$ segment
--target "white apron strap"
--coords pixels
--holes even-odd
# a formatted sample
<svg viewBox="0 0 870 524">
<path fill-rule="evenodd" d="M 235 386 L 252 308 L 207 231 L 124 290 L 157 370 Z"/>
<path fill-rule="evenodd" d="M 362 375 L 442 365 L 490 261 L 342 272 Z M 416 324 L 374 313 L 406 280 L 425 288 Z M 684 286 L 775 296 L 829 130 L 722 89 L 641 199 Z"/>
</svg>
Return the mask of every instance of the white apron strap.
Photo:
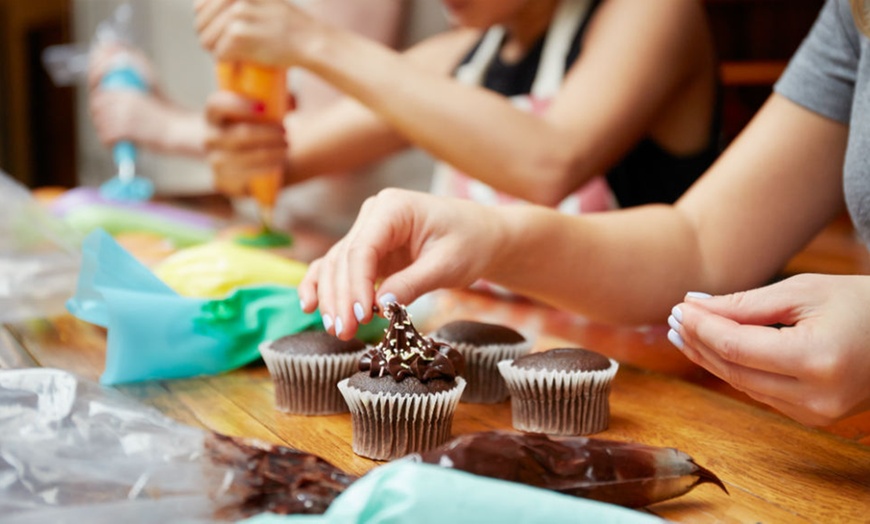
<svg viewBox="0 0 870 524">
<path fill-rule="evenodd" d="M 482 85 L 485 72 L 500 48 L 504 38 L 505 30 L 503 26 L 492 26 L 485 34 L 475 52 L 472 56 L 469 61 L 457 68 L 454 78 L 463 84 L 470 85 Z"/>
<path fill-rule="evenodd" d="M 587 16 L 591 7 L 592 0 L 563 0 L 555 13 L 546 37 L 537 73 L 530 92 L 531 96 L 537 98 L 549 98 L 558 93 L 563 82 L 565 70 L 565 65 L 575 33 Z"/>
</svg>

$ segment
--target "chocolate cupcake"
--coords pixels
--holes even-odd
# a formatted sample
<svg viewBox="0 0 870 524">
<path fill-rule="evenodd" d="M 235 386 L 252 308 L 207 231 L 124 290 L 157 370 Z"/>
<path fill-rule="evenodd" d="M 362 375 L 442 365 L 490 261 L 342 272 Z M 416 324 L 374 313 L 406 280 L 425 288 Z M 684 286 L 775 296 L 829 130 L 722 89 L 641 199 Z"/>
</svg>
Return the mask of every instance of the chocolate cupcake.
<svg viewBox="0 0 870 524">
<path fill-rule="evenodd" d="M 390 304 L 385 312 L 389 321 L 384 340 L 364 354 L 359 361 L 359 371 L 349 378 L 341 381 L 338 386 L 346 401 L 352 416 L 352 446 L 355 454 L 378 460 L 387 460 L 430 449 L 444 443 L 450 436 L 454 412 L 465 385 L 465 380 L 458 376 L 463 371 L 464 363 L 462 355 L 448 345 L 437 343 L 419 334 L 412 324 L 404 307 L 397 304 Z"/>
<path fill-rule="evenodd" d="M 323 331 L 308 331 L 287 336 L 261 344 L 260 350 L 274 383 L 276 409 L 292 414 L 321 415 L 347 412 L 348 408 L 337 388 L 337 383 L 353 374 L 356 370 L 359 359 L 366 349 L 366 345 L 358 340 L 343 341 Z"/>
<path fill-rule="evenodd" d="M 502 361 L 497 365 L 510 391 L 513 425 L 517 430 L 558 435 L 584 435 L 600 432 L 608 427 L 610 415 L 609 408 L 610 384 L 618 369 L 618 363 L 596 352 L 578 348 L 555 348 L 547 351 L 525 355 L 513 360 Z"/>
<path fill-rule="evenodd" d="M 449 344 L 462 354 L 467 365 L 463 376 L 468 383 L 461 398 L 461 402 L 476 403 L 497 403 L 506 400 L 510 395 L 497 366 L 498 362 L 508 359 L 515 359 L 531 351 L 532 343 L 514 329 L 501 325 L 465 320 L 460 320 L 443 325 L 430 335 L 434 340 Z"/>
</svg>

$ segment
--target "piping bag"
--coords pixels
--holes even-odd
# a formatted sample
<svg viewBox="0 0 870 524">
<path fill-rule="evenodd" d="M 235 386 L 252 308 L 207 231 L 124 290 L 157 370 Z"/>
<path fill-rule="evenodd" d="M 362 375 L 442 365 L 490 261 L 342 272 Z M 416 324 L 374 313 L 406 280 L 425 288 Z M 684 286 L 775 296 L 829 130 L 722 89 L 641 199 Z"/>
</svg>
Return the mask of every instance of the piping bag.
<svg viewBox="0 0 870 524">
<path fill-rule="evenodd" d="M 264 107 L 264 117 L 267 121 L 281 123 L 287 111 L 286 71 L 282 69 L 267 67 L 249 63 L 233 62 L 218 62 L 217 67 L 218 86 L 222 89 L 229 90 L 262 103 Z M 249 192 L 258 205 L 262 228 L 258 234 L 251 236 L 239 236 L 235 242 L 254 247 L 279 247 L 291 245 L 292 241 L 291 236 L 273 229 L 273 212 L 282 181 L 282 165 L 252 177 L 249 182 Z"/>
<path fill-rule="evenodd" d="M 118 174 L 101 185 L 100 192 L 105 199 L 136 202 L 148 200 L 153 196 L 155 190 L 153 182 L 136 174 L 137 148 L 133 141 L 119 141 L 113 146 L 112 155 Z M 122 51 L 115 56 L 111 66 L 100 81 L 100 89 L 113 90 L 129 90 L 141 92 L 149 92 L 149 86 L 142 75 L 134 66 L 129 53 Z M 102 23 L 97 30 L 97 40 L 104 42 L 124 42 L 130 31 L 132 20 L 132 7 L 127 2 L 117 8 L 112 18 Z"/>
</svg>

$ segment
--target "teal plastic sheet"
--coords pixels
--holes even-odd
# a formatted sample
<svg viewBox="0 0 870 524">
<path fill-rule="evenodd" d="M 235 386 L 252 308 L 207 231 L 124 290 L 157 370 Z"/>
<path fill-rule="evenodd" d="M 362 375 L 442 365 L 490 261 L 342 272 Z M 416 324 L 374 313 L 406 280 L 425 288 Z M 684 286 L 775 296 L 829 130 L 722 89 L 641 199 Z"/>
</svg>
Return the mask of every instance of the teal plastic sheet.
<svg viewBox="0 0 870 524">
<path fill-rule="evenodd" d="M 267 513 L 245 520 L 243 524 L 386 524 L 390 523 L 441 524 L 448 523 L 457 524 L 490 522 L 508 524 L 564 524 L 589 523 L 628 524 L 659 524 L 665 521 L 651 514 L 590 500 L 578 498 L 524 485 L 481 477 L 458 471 L 404 460 L 400 460 L 375 469 L 353 484 L 333 502 L 325 514 L 314 516 L 282 516 Z"/>
<path fill-rule="evenodd" d="M 274 285 L 238 288 L 225 297 L 214 300 L 181 296 L 167 286 L 104 231 L 98 230 L 90 234 L 83 243 L 82 263 L 75 295 L 67 303 L 68 310 L 78 318 L 108 328 L 106 367 L 99 381 L 108 385 L 157 379 L 179 378 L 222 373 L 245 365 L 260 358 L 258 345 L 263 341 L 310 329 L 323 329 L 320 313 L 307 314 L 300 309 L 296 288 Z"/>
</svg>

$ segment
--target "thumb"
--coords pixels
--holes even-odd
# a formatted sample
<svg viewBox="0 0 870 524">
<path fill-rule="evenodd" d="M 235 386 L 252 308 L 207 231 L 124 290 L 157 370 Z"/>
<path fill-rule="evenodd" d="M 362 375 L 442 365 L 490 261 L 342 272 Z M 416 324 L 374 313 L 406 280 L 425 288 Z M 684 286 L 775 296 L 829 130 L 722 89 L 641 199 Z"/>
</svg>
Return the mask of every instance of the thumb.
<svg viewBox="0 0 870 524">
<path fill-rule="evenodd" d="M 787 289 L 788 286 L 781 282 L 772 285 L 741 292 L 711 297 L 702 293 L 690 293 L 686 295 L 685 301 L 711 312 L 732 320 L 741 324 L 770 325 L 780 324 L 787 325 L 793 325 L 798 319 L 795 296 L 794 292 Z"/>
</svg>

